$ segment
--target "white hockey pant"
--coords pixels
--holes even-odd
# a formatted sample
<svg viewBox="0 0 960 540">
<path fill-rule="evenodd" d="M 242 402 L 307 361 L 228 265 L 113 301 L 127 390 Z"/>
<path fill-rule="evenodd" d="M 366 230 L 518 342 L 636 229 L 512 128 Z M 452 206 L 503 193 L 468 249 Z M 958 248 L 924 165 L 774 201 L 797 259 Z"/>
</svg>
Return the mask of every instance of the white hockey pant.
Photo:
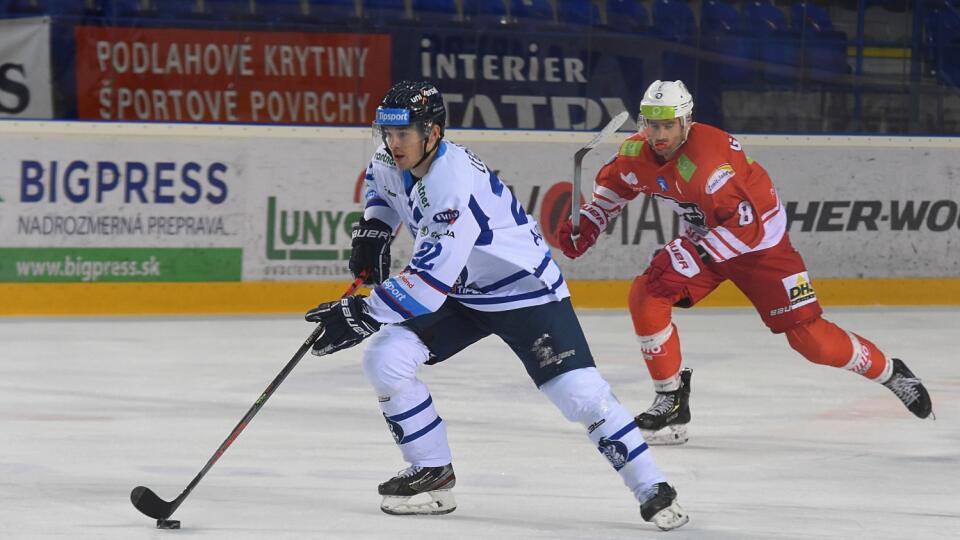
<svg viewBox="0 0 960 540">
<path fill-rule="evenodd" d="M 631 414 L 622 406 L 596 368 L 590 367 L 563 373 L 541 386 L 541 390 L 560 410 L 568 420 L 581 423 L 587 428 L 588 436 L 620 475 L 626 485 L 641 503 L 645 500 L 647 491 L 657 483 L 667 481 L 654 462 L 651 454 Z"/>
<path fill-rule="evenodd" d="M 427 386 L 416 377 L 417 368 L 429 358 L 429 350 L 416 334 L 403 326 L 389 325 L 384 327 L 370 338 L 363 354 L 363 368 L 367 378 L 377 393 L 381 410 L 405 461 L 415 466 L 430 467 L 442 466 L 451 463 L 451 454 L 447 438 L 446 426 L 437 413 Z"/>
</svg>

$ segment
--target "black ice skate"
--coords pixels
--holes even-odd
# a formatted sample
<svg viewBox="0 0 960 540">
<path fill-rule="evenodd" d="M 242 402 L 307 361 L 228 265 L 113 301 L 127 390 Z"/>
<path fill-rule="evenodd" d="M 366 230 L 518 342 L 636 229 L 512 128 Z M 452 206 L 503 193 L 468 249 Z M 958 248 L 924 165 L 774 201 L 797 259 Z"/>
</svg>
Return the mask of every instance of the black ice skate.
<svg viewBox="0 0 960 540">
<path fill-rule="evenodd" d="M 641 516 L 645 521 L 653 523 L 662 530 L 669 530 L 677 528 L 689 522 L 689 516 L 676 502 L 677 494 L 675 489 L 664 481 L 655 485 L 656 490 L 651 497 L 641 504 Z"/>
<path fill-rule="evenodd" d="M 927 391 L 921 382 L 900 359 L 892 358 L 893 368 L 891 378 L 882 384 L 893 392 L 913 414 L 920 418 L 926 418 L 932 414 L 932 401 Z"/>
<path fill-rule="evenodd" d="M 379 485 L 378 492 L 384 497 L 380 507 L 383 512 L 393 515 L 437 515 L 450 513 L 456 509 L 456 502 L 451 490 L 455 485 L 456 480 L 452 464 L 439 467 L 423 467 L 413 466 L 400 472 L 394 477 Z"/>
<path fill-rule="evenodd" d="M 686 368 L 680 371 L 681 381 L 680 388 L 674 391 L 666 392 L 657 392 L 656 398 L 649 409 L 634 419 L 641 430 L 647 443 L 651 445 L 679 445 L 688 441 L 687 426 L 691 419 L 689 406 L 690 384 L 692 373 L 692 369 Z"/>
</svg>

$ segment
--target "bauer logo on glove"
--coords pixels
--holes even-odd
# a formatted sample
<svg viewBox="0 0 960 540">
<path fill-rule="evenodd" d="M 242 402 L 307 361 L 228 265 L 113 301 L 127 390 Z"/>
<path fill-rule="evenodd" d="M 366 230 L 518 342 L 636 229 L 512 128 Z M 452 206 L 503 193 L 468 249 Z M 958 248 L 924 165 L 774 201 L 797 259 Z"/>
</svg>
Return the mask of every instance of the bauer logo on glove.
<svg viewBox="0 0 960 540">
<path fill-rule="evenodd" d="M 348 265 L 350 270 L 355 278 L 365 274 L 364 284 L 369 285 L 379 284 L 389 276 L 391 263 L 390 246 L 393 236 L 393 229 L 385 223 L 377 219 L 361 219 L 354 227 L 352 233 L 352 250 Z"/>
<path fill-rule="evenodd" d="M 671 255 L 671 262 L 674 269 L 679 273 L 687 277 L 692 277 L 700 272 L 699 257 L 683 247 L 678 238 L 665 246 Z"/>
<path fill-rule="evenodd" d="M 380 329 L 381 323 L 372 318 L 368 313 L 368 309 L 363 296 L 356 295 L 346 297 L 336 301 L 326 302 L 309 311 L 305 316 L 306 321 L 322 324 L 324 330 L 312 345 L 311 353 L 320 356 L 332 353 L 358 344 Z"/>
</svg>

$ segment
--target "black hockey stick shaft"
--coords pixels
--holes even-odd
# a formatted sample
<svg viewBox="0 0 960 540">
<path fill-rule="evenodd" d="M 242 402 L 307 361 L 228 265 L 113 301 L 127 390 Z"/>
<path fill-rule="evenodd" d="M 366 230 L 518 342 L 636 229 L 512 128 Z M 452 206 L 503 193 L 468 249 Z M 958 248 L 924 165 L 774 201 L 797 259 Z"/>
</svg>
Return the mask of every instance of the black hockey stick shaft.
<svg viewBox="0 0 960 540">
<path fill-rule="evenodd" d="M 604 139 L 611 135 L 618 130 L 625 123 L 629 116 L 628 111 L 623 111 L 610 120 L 606 126 L 599 132 L 584 146 L 577 150 L 574 156 L 574 165 L 571 196 L 571 211 L 572 237 L 575 241 L 579 235 L 580 207 L 582 164 L 584 157 Z"/>
<path fill-rule="evenodd" d="M 323 331 L 323 326 L 318 324 L 290 360 L 273 380 L 214 453 L 201 470 L 177 498 L 169 502 L 163 500 L 147 487 L 139 486 L 133 489 L 130 495 L 131 501 L 136 508 L 145 515 L 160 520 L 170 517 L 245 428 L 279 386 L 292 371 Z M 366 275 L 362 273 L 350 286 L 343 296 L 352 295 L 364 282 Z"/>
</svg>

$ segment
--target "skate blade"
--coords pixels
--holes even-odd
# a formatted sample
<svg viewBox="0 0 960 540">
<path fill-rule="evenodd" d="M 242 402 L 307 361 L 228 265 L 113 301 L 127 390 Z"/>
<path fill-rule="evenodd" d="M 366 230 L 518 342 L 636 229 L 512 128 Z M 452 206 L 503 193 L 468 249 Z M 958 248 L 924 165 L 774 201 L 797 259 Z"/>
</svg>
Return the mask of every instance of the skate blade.
<svg viewBox="0 0 960 540">
<path fill-rule="evenodd" d="M 671 505 L 663 509 L 657 513 L 651 518 L 651 522 L 655 524 L 660 529 L 665 531 L 674 529 L 682 526 L 689 522 L 689 516 L 675 501 Z"/>
<path fill-rule="evenodd" d="M 680 445 L 686 443 L 689 438 L 687 432 L 687 424 L 670 425 L 658 431 L 640 430 L 643 436 L 648 445 Z"/>
<path fill-rule="evenodd" d="M 384 496 L 381 505 L 381 510 L 385 513 L 392 515 L 441 515 L 453 512 L 458 507 L 451 490 L 435 490 L 410 497 L 394 496 Z"/>
</svg>

